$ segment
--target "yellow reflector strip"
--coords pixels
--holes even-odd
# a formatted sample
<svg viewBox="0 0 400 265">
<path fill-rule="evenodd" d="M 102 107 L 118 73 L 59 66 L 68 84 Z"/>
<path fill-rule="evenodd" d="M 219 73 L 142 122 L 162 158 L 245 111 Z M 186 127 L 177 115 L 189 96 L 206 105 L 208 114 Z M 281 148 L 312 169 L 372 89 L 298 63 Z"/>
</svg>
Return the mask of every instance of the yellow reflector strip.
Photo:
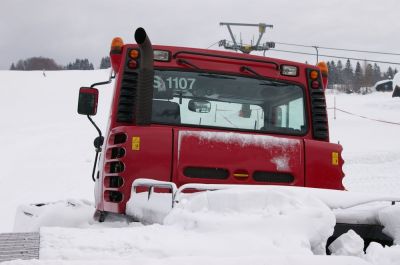
<svg viewBox="0 0 400 265">
<path fill-rule="evenodd" d="M 134 137 L 136 136 L 132 137 L 132 150 L 137 151 L 141 150 L 140 149 L 140 137 Z"/>
<path fill-rule="evenodd" d="M 339 165 L 339 153 L 337 152 L 332 152 L 332 165 L 336 166 Z"/>
<path fill-rule="evenodd" d="M 243 173 L 234 173 L 234 175 L 233 173 L 234 177 L 239 178 L 245 178 L 249 177 L 249 174 Z"/>
</svg>

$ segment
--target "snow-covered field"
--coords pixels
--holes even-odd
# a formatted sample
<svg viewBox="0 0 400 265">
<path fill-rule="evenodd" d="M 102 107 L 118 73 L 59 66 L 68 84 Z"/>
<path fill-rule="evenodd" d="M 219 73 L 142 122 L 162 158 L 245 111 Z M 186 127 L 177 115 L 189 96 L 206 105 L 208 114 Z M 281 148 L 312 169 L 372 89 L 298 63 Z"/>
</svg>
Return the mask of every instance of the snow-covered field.
<svg viewBox="0 0 400 265">
<path fill-rule="evenodd" d="M 47 72 L 45 77 L 42 72 L 20 72 L 0 71 L 1 86 L 0 91 L 0 144 L 1 148 L 0 157 L 0 232 L 8 232 L 13 230 L 15 214 L 19 205 L 35 202 L 56 202 L 46 209 L 46 219 L 36 221 L 50 226 L 59 225 L 68 225 L 76 228 L 63 228 L 47 227 L 41 229 L 41 261 L 15 261 L 10 264 L 101 264 L 105 263 L 122 264 L 225 264 L 394 264 L 400 260 L 400 245 L 385 249 L 373 243 L 368 249 L 367 254 L 360 252 L 359 238 L 350 234 L 345 241 L 351 245 L 337 251 L 338 256 L 321 256 L 321 245 L 331 232 L 336 218 L 324 203 L 312 196 L 294 196 L 278 190 L 267 193 L 256 191 L 238 194 L 227 191 L 201 196 L 183 203 L 166 218 L 165 225 L 142 226 L 137 224 L 127 224 L 121 221 L 101 225 L 90 222 L 93 197 L 93 183 L 90 176 L 94 157 L 93 140 L 97 133 L 84 116 L 77 115 L 76 110 L 79 87 L 107 79 L 109 72 L 105 70 L 92 71 L 73 71 Z M 337 110 L 334 120 L 334 109 L 329 109 L 331 142 L 341 142 L 344 148 L 345 170 L 346 177 L 344 183 L 348 190 L 379 193 L 386 195 L 400 195 L 400 125 L 382 123 L 350 115 Z M 392 98 L 390 93 L 375 93 L 363 96 L 359 95 L 336 94 L 327 92 L 327 105 L 333 108 L 335 100 L 338 109 L 376 119 L 400 123 L 400 98 Z M 100 104 L 96 120 L 102 129 L 106 125 L 112 91 L 112 85 L 100 86 Z M 219 201 L 219 204 L 206 204 L 211 201 Z"/>
</svg>

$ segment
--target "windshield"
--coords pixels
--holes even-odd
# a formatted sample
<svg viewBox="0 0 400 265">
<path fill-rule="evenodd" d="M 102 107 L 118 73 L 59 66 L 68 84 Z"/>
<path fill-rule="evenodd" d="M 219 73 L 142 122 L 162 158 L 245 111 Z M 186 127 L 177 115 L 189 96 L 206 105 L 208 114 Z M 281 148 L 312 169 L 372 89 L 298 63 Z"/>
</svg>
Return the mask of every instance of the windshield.
<svg viewBox="0 0 400 265">
<path fill-rule="evenodd" d="M 269 80 L 220 74 L 195 72 L 189 72 L 165 70 L 156 70 L 154 80 L 153 123 L 199 126 L 197 127 L 213 127 L 230 129 L 271 132 L 287 134 L 304 134 L 306 130 L 303 89 L 297 85 Z"/>
</svg>

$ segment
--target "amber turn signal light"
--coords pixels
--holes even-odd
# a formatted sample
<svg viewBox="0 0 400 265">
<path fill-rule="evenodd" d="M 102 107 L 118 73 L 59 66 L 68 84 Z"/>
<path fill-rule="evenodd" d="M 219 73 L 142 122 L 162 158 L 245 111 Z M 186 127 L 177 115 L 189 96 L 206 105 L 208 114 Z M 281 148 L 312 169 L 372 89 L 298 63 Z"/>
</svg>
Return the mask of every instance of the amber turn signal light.
<svg viewBox="0 0 400 265">
<path fill-rule="evenodd" d="M 129 57 L 132 59 L 137 59 L 139 56 L 139 51 L 135 49 L 133 49 L 129 51 Z"/>
<path fill-rule="evenodd" d="M 314 70 L 313 69 L 310 73 L 310 78 L 314 80 L 317 79 L 319 74 L 318 75 L 318 71 Z"/>
</svg>

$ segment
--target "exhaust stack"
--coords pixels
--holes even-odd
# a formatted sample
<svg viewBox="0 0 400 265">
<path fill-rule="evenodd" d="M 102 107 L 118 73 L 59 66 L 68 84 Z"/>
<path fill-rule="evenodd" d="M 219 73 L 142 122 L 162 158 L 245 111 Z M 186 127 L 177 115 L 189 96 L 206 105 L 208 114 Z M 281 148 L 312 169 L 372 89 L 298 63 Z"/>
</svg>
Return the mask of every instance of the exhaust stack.
<svg viewBox="0 0 400 265">
<path fill-rule="evenodd" d="M 137 43 L 140 50 L 140 62 L 138 73 L 138 82 L 137 95 L 135 105 L 135 109 L 136 125 L 147 125 L 151 124 L 152 112 L 153 87 L 154 77 L 154 68 L 153 63 L 154 55 L 152 45 L 145 30 L 140 27 L 135 32 L 135 39 Z"/>
</svg>

